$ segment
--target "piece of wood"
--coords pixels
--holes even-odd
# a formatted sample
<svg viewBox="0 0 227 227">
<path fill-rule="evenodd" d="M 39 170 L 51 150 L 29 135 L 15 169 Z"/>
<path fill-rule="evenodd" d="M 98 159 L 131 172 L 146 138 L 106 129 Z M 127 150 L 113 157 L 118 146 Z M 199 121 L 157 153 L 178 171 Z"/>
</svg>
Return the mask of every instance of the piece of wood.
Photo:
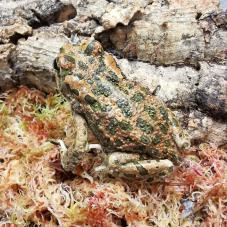
<svg viewBox="0 0 227 227">
<path fill-rule="evenodd" d="M 86 1 L 73 1 L 73 4 L 66 0 L 39 0 L 25 1 L 12 0 L 0 2 L 0 61 L 0 89 L 5 90 L 17 85 L 22 84 L 33 86 L 48 93 L 56 91 L 54 61 L 61 46 L 68 41 L 70 36 L 74 33 L 87 36 L 93 35 L 100 40 L 105 48 L 116 54 L 118 63 L 128 79 L 134 79 L 148 86 L 153 91 L 159 84 L 161 88 L 156 95 L 165 102 L 170 108 L 174 110 L 189 132 L 194 142 L 211 142 L 223 147 L 227 142 L 227 82 L 226 78 L 227 72 L 227 25 L 226 12 L 221 12 L 218 7 L 218 0 L 187 0 L 183 1 L 171 0 L 166 1 L 160 0 L 130 0 L 130 5 L 125 1 L 90 0 Z"/>
</svg>

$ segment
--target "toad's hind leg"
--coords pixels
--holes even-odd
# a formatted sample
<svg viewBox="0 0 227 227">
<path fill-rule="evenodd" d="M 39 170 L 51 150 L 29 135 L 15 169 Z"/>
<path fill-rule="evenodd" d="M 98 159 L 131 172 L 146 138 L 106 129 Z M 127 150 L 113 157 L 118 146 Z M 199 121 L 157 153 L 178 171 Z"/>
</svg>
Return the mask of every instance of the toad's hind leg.
<svg viewBox="0 0 227 227">
<path fill-rule="evenodd" d="M 61 162 L 63 167 L 66 171 L 70 171 L 76 174 L 80 175 L 80 172 L 82 172 L 87 169 L 90 164 L 90 162 L 91 154 L 87 153 L 89 152 L 89 146 L 87 140 L 88 136 L 87 129 L 87 124 L 84 118 L 77 114 L 74 114 L 74 116 L 68 123 L 65 130 L 66 134 L 65 142 L 66 146 L 65 149 L 61 149 Z"/>
<path fill-rule="evenodd" d="M 163 179 L 163 178 L 171 173 L 173 169 L 173 163 L 169 160 L 166 159 L 162 160 L 155 160 L 143 159 L 143 157 L 138 154 L 128 153 L 124 153 L 116 152 L 109 155 L 107 160 L 106 163 L 106 167 L 99 167 L 100 169 L 96 168 L 98 172 L 99 170 L 104 172 L 108 171 L 108 173 L 116 177 L 119 177 L 131 179 L 136 179 L 136 178 L 140 179 L 149 178 L 153 180 L 151 181 L 159 181 Z"/>
</svg>

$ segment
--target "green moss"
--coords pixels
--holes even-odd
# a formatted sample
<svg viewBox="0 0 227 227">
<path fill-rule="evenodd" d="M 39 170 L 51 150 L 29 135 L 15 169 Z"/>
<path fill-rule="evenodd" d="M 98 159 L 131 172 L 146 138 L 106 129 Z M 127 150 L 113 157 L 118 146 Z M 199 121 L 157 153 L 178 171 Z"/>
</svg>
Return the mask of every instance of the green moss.
<svg viewBox="0 0 227 227">
<path fill-rule="evenodd" d="M 136 102 L 140 102 L 144 100 L 144 95 L 140 92 L 136 92 L 131 99 L 132 100 Z"/>
<path fill-rule="evenodd" d="M 140 130 L 148 134 L 153 132 L 153 127 L 143 119 L 142 118 L 138 118 L 137 121 L 136 125 L 139 129 L 140 127 Z"/>
</svg>

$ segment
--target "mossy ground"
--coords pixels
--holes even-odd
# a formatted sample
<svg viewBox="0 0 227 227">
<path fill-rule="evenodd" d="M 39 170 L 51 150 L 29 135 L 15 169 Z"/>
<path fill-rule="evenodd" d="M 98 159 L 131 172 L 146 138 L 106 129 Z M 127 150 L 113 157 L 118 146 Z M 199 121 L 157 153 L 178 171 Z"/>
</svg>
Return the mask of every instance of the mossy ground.
<svg viewBox="0 0 227 227">
<path fill-rule="evenodd" d="M 1 226 L 80 226 L 102 227 L 115 226 L 157 226 L 161 227 L 192 226 L 227 226 L 227 212 L 227 178 L 226 151 L 209 147 L 205 145 L 189 150 L 181 166 L 175 168 L 173 174 L 162 183 L 134 182 L 128 182 L 118 179 L 95 178 L 90 176 L 89 180 L 64 172 L 61 166 L 59 145 L 50 141 L 57 139 L 65 140 L 67 122 L 72 118 L 69 105 L 60 95 L 46 95 L 36 90 L 21 86 L 18 90 L 13 90 L 0 96 L 0 222 Z"/>
</svg>

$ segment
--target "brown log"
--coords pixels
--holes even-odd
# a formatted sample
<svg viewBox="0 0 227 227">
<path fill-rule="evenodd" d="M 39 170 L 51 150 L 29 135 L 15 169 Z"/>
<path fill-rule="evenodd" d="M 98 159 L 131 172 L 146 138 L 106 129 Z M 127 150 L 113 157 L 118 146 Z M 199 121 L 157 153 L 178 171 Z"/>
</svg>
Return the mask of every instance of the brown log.
<svg viewBox="0 0 227 227">
<path fill-rule="evenodd" d="M 4 5 L 0 4 L 6 10 L 0 11 L 0 89 L 4 90 L 16 85 L 23 84 L 35 87 L 48 93 L 57 91 L 53 63 L 59 49 L 69 38 L 73 33 L 88 36 L 93 35 L 100 40 L 106 49 L 116 54 L 118 63 L 128 78 L 136 80 L 154 90 L 159 84 L 161 88 L 157 95 L 161 99 L 181 118 L 195 143 L 205 142 L 214 143 L 219 146 L 224 146 L 227 142 L 227 78 L 227 66 L 226 62 L 227 46 L 226 12 L 221 12 L 218 6 L 218 1 L 203 0 L 203 4 L 198 0 L 180 2 L 175 0 L 162 1 L 158 0 L 151 1 L 147 0 L 131 1 L 129 5 L 122 1 L 108 1 L 102 0 L 76 1 L 72 4 L 58 0 L 44 1 L 34 0 L 28 4 L 24 1 L 11 1 Z"/>
</svg>

